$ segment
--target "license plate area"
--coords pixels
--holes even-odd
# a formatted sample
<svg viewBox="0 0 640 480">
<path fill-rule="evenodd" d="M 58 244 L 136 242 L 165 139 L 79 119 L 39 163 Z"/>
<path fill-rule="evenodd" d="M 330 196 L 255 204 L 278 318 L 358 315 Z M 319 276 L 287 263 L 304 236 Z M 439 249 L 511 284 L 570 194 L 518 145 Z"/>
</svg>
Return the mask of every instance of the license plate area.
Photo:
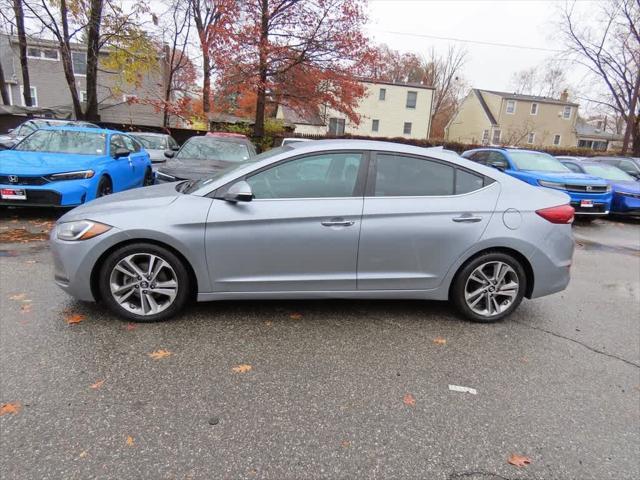
<svg viewBox="0 0 640 480">
<path fill-rule="evenodd" d="M 580 201 L 580 207 L 585 208 L 593 208 L 594 204 L 592 200 L 584 199 Z"/>
<path fill-rule="evenodd" d="M 0 198 L 4 200 L 27 200 L 26 190 L 24 189 L 2 188 L 4 189 L 0 189 Z"/>
</svg>

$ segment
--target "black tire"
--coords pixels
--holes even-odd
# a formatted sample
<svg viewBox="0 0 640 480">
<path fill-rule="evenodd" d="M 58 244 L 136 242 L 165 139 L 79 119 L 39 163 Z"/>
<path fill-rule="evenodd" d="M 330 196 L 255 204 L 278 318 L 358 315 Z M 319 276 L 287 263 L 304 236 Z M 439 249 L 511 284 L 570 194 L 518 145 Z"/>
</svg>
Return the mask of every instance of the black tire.
<svg viewBox="0 0 640 480">
<path fill-rule="evenodd" d="M 131 321 L 149 323 L 168 319 L 180 312 L 191 297 L 191 285 L 190 276 L 186 266 L 180 258 L 168 249 L 154 244 L 146 243 L 136 243 L 121 247 L 110 254 L 102 264 L 99 271 L 98 284 L 100 298 L 114 314 Z M 112 272 L 118 263 L 125 258 L 135 254 L 143 256 L 149 254 L 159 257 L 169 264 L 175 275 L 177 283 L 177 291 L 172 303 L 165 309 L 155 314 L 140 315 L 128 310 L 118 303 L 111 292 L 110 281 Z M 132 300 L 140 302 L 141 294 L 133 292 L 137 297 L 132 295 Z"/>
<path fill-rule="evenodd" d="M 461 267 L 458 271 L 453 282 L 450 292 L 450 300 L 455 306 L 458 311 L 467 319 L 475 322 L 486 323 L 492 323 L 501 320 L 509 315 L 518 307 L 522 300 L 527 288 L 527 278 L 524 268 L 518 260 L 509 254 L 498 252 L 487 252 L 476 257 L 470 260 Z M 503 311 L 490 315 L 482 315 L 474 311 L 467 303 L 465 296 L 465 288 L 470 277 L 475 270 L 479 267 L 490 262 L 501 262 L 510 266 L 517 278 L 518 286 L 518 290 L 516 295 L 511 304 Z"/>
<path fill-rule="evenodd" d="M 151 168 L 147 168 L 145 172 L 145 175 L 143 181 L 143 186 L 150 186 L 154 184 L 155 180 L 153 172 Z"/>
<path fill-rule="evenodd" d="M 113 186 L 111 180 L 108 176 L 102 176 L 99 181 L 96 191 L 96 198 L 112 194 L 113 192 Z"/>
</svg>

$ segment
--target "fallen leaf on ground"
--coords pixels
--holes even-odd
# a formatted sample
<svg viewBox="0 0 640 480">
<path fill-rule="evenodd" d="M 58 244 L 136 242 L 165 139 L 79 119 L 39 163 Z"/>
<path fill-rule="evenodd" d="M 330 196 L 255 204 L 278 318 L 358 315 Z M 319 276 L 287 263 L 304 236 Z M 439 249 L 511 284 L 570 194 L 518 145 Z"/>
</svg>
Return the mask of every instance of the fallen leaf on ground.
<svg viewBox="0 0 640 480">
<path fill-rule="evenodd" d="M 85 451 L 82 451 L 79 455 L 80 458 L 83 458 L 87 456 L 89 454 Z"/>
<path fill-rule="evenodd" d="M 515 466 L 519 467 L 523 467 L 531 463 L 531 459 L 528 457 L 516 454 L 511 454 L 511 455 L 508 460 L 508 463 Z"/>
<path fill-rule="evenodd" d="M 134 438 L 131 436 L 127 436 L 126 443 L 129 446 L 133 446 L 134 444 Z"/>
<path fill-rule="evenodd" d="M 403 398 L 403 403 L 408 406 L 415 406 L 416 402 L 415 398 L 412 394 L 408 393 L 406 393 Z"/>
<path fill-rule="evenodd" d="M 23 303 L 20 308 L 21 312 L 26 313 L 32 312 L 31 311 L 31 307 L 32 307 L 31 303 Z"/>
<path fill-rule="evenodd" d="M 265 321 L 264 323 L 265 325 L 270 327 L 271 325 L 272 327 L 273 323 L 272 321 Z"/>
<path fill-rule="evenodd" d="M 295 320 L 299 320 L 303 317 L 302 314 L 298 313 L 293 313 L 290 315 L 290 319 Z"/>
<path fill-rule="evenodd" d="M 351 443 L 351 442 L 347 440 L 343 440 L 341 443 L 341 446 L 344 448 L 346 448 L 350 447 Z"/>
<path fill-rule="evenodd" d="M 95 389 L 100 389 L 103 384 L 104 384 L 105 380 L 98 380 L 100 381 L 96 381 L 94 384 L 90 385 L 90 388 Z"/>
<path fill-rule="evenodd" d="M 0 243 L 28 243 L 30 242 L 47 240 L 49 236 L 48 233 L 44 232 L 34 233 L 30 232 L 25 228 L 16 228 L 16 229 L 0 232 Z"/>
<path fill-rule="evenodd" d="M 158 360 L 169 356 L 172 355 L 172 352 L 162 349 L 160 349 L 155 351 L 148 354 L 149 356 L 155 360 Z"/>
<path fill-rule="evenodd" d="M 129 331 L 133 330 L 137 328 L 137 325 L 132 323 L 127 323 L 127 325 L 125 327 L 126 330 Z"/>
<path fill-rule="evenodd" d="M 252 366 L 247 364 L 241 364 L 237 366 L 232 368 L 232 371 L 236 373 L 245 373 L 251 370 L 252 370 Z"/>
<path fill-rule="evenodd" d="M 68 313 L 65 317 L 65 319 L 66 323 L 71 325 L 74 324 L 80 323 L 86 319 L 85 315 L 79 314 Z"/>
<path fill-rule="evenodd" d="M 441 337 L 435 337 L 437 338 L 433 339 L 433 343 L 437 345 L 445 345 L 447 340 Z"/>
<path fill-rule="evenodd" d="M 0 408 L 0 416 L 2 416 L 8 414 L 18 414 L 22 408 L 19 402 L 13 402 L 11 403 L 6 403 L 1 405 Z"/>
<path fill-rule="evenodd" d="M 15 301 L 21 301 L 26 299 L 26 293 L 22 293 L 18 294 L 15 294 L 10 296 L 9 299 Z"/>
</svg>

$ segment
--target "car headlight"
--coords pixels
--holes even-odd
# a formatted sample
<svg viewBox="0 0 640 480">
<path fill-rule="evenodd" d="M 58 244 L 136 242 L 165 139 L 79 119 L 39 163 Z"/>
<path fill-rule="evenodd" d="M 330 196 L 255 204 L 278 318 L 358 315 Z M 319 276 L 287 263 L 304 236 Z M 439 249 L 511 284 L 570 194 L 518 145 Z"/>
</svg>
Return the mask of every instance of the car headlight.
<svg viewBox="0 0 640 480">
<path fill-rule="evenodd" d="M 52 181 L 70 180 L 81 179 L 88 179 L 93 177 L 95 173 L 93 170 L 83 170 L 81 171 L 76 171 L 60 173 L 56 174 L 48 175 L 47 178 Z"/>
<path fill-rule="evenodd" d="M 88 220 L 81 220 L 79 221 L 74 221 L 61 223 L 57 225 L 56 235 L 59 240 L 72 241 L 86 240 L 95 237 L 104 233 L 111 229 L 112 227 L 108 225 Z"/>
<path fill-rule="evenodd" d="M 566 190 L 566 187 L 564 183 L 554 182 L 550 181 L 538 180 L 539 185 L 544 187 L 557 189 Z"/>
<path fill-rule="evenodd" d="M 606 192 L 608 193 L 612 191 L 612 186 L 609 184 L 607 184 L 606 188 Z"/>
</svg>

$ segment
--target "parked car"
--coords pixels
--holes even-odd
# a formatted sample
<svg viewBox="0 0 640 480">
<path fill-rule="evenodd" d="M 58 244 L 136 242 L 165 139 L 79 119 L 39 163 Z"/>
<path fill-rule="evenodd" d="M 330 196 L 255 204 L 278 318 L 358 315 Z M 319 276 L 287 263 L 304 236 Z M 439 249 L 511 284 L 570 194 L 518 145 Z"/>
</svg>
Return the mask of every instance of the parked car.
<svg viewBox="0 0 640 480">
<path fill-rule="evenodd" d="M 154 183 L 149 155 L 130 137 L 117 131 L 82 127 L 56 127 L 37 130 L 10 150 L 0 151 L 0 205 L 27 206 L 51 206 L 72 207 L 104 195 Z"/>
<path fill-rule="evenodd" d="M 165 163 L 167 159 L 165 155 L 166 150 L 175 151 L 179 150 L 179 146 L 175 139 L 170 135 L 161 133 L 145 132 L 133 132 L 129 134 L 140 142 L 149 155 L 152 163 L 155 168 L 156 164 Z"/>
<path fill-rule="evenodd" d="M 98 126 L 88 122 L 80 121 L 61 120 L 53 119 L 32 119 L 24 122 L 15 128 L 10 130 L 5 134 L 0 136 L 0 150 L 13 148 L 17 143 L 30 134 L 39 129 L 49 127 L 74 126 L 90 128 L 99 128 Z"/>
<path fill-rule="evenodd" d="M 576 215 L 591 216 L 603 216 L 609 214 L 612 198 L 611 188 L 602 178 L 579 173 L 573 173 L 558 160 L 551 155 L 541 152 L 508 148 L 481 148 L 464 152 L 462 156 L 477 162 L 500 170 L 529 184 L 566 192 L 571 198 L 571 204 L 574 208 Z"/>
<path fill-rule="evenodd" d="M 611 208 L 611 213 L 621 215 L 640 215 L 640 182 L 617 167 L 602 162 L 582 161 L 563 160 L 562 163 L 571 170 L 577 173 L 583 173 L 603 178 L 612 187 L 613 193 L 613 198 Z"/>
<path fill-rule="evenodd" d="M 305 142 L 310 141 L 310 139 L 291 137 L 287 138 L 284 138 L 282 141 L 281 146 L 284 146 L 289 145 L 293 143 Z"/>
<path fill-rule="evenodd" d="M 151 186 L 142 192 L 123 192 L 72 210 L 59 219 L 51 237 L 56 283 L 72 296 L 85 301 L 101 300 L 118 315 L 138 322 L 167 319 L 180 311 L 191 297 L 203 301 L 231 299 L 379 298 L 451 300 L 468 319 L 483 322 L 496 321 L 512 313 L 524 297 L 535 298 L 563 290 L 568 284 L 574 246 L 571 227 L 574 211 L 565 192 L 529 186 L 499 171 L 437 150 L 383 142 L 352 140 L 329 140 L 300 143 L 267 151 L 251 162 L 238 162 L 201 180 Z"/>
<path fill-rule="evenodd" d="M 172 182 L 180 180 L 195 180 L 210 176 L 216 172 L 238 163 L 249 161 L 256 156 L 255 148 L 246 136 L 238 134 L 223 132 L 210 132 L 203 136 L 190 137 L 182 146 L 177 153 L 169 151 L 164 152 L 168 159 L 166 163 L 158 168 L 157 177 L 158 182 Z"/>
<path fill-rule="evenodd" d="M 624 171 L 628 174 L 635 178 L 640 180 L 640 159 L 633 157 L 625 157 L 603 156 L 596 157 L 592 157 L 588 160 L 592 161 L 605 163 L 619 168 Z"/>
</svg>

